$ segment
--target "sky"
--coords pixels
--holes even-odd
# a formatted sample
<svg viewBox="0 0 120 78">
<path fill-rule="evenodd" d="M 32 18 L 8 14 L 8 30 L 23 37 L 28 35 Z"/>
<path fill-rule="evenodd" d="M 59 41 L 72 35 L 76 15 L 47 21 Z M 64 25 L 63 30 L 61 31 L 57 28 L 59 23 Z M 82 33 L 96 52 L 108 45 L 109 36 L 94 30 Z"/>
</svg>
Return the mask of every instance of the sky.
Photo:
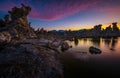
<svg viewBox="0 0 120 78">
<path fill-rule="evenodd" d="M 118 22 L 118 26 L 120 26 L 120 0 L 0 0 L 0 18 L 3 18 L 6 13 L 7 15 L 8 10 L 12 10 L 10 9 L 15 6 L 20 7 L 22 3 L 31 7 L 32 9 L 28 17 L 28 19 L 31 23 L 31 25 L 32 27 L 37 29 L 38 28 L 42 28 L 42 27 L 47 30 L 66 30 L 70 29 L 73 30 L 77 30 L 85 28 L 90 28 L 98 24 L 102 24 L 104 26 L 102 27 L 110 25 L 113 22 Z"/>
</svg>

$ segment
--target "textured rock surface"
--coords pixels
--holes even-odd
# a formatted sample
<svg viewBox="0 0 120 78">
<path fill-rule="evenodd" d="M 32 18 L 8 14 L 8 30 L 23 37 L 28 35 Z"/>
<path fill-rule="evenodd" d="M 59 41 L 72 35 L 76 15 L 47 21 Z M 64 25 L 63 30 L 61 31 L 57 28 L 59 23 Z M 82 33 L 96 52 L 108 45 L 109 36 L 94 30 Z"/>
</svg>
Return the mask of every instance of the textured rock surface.
<svg viewBox="0 0 120 78">
<path fill-rule="evenodd" d="M 53 50 L 49 49 L 45 47 L 40 46 L 36 44 L 32 45 L 34 44 L 28 43 L 26 44 L 24 43 L 20 44 L 16 44 L 15 46 L 7 46 L 5 49 L 1 50 L 0 55 L 0 78 L 29 78 L 62 78 L 63 74 L 62 73 L 62 66 L 59 61 L 58 58 L 58 53 Z"/>
<path fill-rule="evenodd" d="M 0 31 L 0 36 L 3 36 L 0 38 L 6 38 L 6 39 L 5 39 L 2 41 L 6 40 L 8 41 L 10 41 L 9 37 L 8 40 L 7 39 L 6 36 L 5 37 L 4 33 L 7 33 L 8 36 L 8 33 L 10 38 L 11 37 L 13 39 L 18 39 L 22 40 L 20 39 L 32 38 L 36 38 L 36 34 L 34 33 L 34 29 L 30 27 L 30 23 L 27 21 L 27 17 L 29 13 L 31 10 L 32 9 L 28 6 L 26 6 L 22 4 L 22 7 L 19 8 L 15 7 L 11 9 L 13 10 L 9 11 L 10 17 L 11 15 L 11 20 L 9 20 L 9 15 L 6 15 L 4 18 L 4 20 L 0 20 L 0 28 L 1 26 Z"/>
<path fill-rule="evenodd" d="M 11 35 L 7 32 L 4 32 L 0 33 L 0 43 L 5 42 L 10 42 L 11 38 Z"/>
</svg>

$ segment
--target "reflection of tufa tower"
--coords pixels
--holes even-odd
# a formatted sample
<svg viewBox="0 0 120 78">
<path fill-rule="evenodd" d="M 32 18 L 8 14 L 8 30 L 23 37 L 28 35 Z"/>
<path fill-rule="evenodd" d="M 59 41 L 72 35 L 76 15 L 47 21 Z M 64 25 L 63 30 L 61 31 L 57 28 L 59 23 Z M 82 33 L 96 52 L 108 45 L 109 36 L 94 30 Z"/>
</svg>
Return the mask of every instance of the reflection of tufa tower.
<svg viewBox="0 0 120 78">
<path fill-rule="evenodd" d="M 117 22 L 113 22 L 115 23 L 112 23 L 113 27 L 113 32 L 119 32 L 119 28 L 117 26 Z"/>
</svg>

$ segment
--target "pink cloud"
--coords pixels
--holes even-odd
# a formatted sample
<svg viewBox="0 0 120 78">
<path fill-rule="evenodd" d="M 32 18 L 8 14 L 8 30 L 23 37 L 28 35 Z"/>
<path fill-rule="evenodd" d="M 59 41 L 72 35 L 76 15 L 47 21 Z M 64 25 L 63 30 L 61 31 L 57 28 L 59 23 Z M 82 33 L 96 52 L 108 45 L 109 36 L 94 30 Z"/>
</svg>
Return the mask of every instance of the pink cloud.
<svg viewBox="0 0 120 78">
<path fill-rule="evenodd" d="M 114 6 L 110 7 L 99 7 L 99 11 L 104 12 L 120 12 L 120 6 Z"/>
<path fill-rule="evenodd" d="M 44 11 L 43 13 L 39 11 L 40 12 L 36 11 L 32 11 L 30 15 L 30 17 L 42 19 L 50 20 L 54 20 L 59 19 L 65 17 L 66 17 L 73 14 L 85 9 L 86 8 L 90 5 L 88 4 L 79 6 L 76 5 L 72 7 L 73 8 L 67 7 L 65 8 L 60 6 L 60 7 L 53 8 L 55 9 L 53 10 L 49 9 Z M 63 10 L 63 8 L 64 8 L 64 9 Z M 59 9 L 61 10 L 58 10 Z"/>
<path fill-rule="evenodd" d="M 81 2 L 78 0 L 72 0 L 74 1 L 70 0 L 72 1 L 66 0 L 64 1 L 59 4 L 54 4 L 50 3 L 52 4 L 47 4 L 42 7 L 41 6 L 38 8 L 37 9 L 38 5 L 37 7 L 33 7 L 33 10 L 30 15 L 31 18 L 35 18 L 45 20 L 55 20 L 70 16 L 71 15 L 77 13 L 86 9 L 90 6 L 94 6 L 92 5 L 96 4 L 97 1 L 95 0 L 91 0 L 92 2 L 87 1 L 89 0 L 83 0 L 85 1 Z M 45 8 L 42 10 L 40 10 L 40 8 Z"/>
<path fill-rule="evenodd" d="M 99 12 L 105 13 L 103 14 L 108 18 L 116 18 L 120 17 L 119 15 L 120 13 L 120 6 L 112 6 L 110 7 L 99 7 L 97 8 Z"/>
<path fill-rule="evenodd" d="M 101 6 L 98 4 L 103 4 L 101 3 L 105 0 L 34 0 L 36 1 L 31 0 L 27 1 L 28 0 L 20 0 L 19 3 L 20 3 L 19 6 L 21 3 L 25 3 L 26 5 L 30 5 L 32 8 L 32 10 L 29 16 L 31 18 L 45 20 L 55 20 L 64 18 L 74 14 L 80 12 L 84 10 L 91 10 L 88 8 L 92 7 L 95 8 L 96 6 L 98 12 L 98 8 L 100 12 L 107 11 L 105 10 L 109 11 L 113 10 L 113 8 L 102 8 L 98 7 Z M 18 6 L 18 5 L 17 1 L 11 0 L 6 0 L 2 3 L 0 3 L 0 7 L 3 7 L 1 8 L 0 9 L 0 11 L 6 11 L 10 10 L 13 6 Z M 116 10 L 114 8 L 114 11 L 118 10 L 119 9 L 117 6 Z M 112 11 L 111 15 L 113 13 Z"/>
</svg>

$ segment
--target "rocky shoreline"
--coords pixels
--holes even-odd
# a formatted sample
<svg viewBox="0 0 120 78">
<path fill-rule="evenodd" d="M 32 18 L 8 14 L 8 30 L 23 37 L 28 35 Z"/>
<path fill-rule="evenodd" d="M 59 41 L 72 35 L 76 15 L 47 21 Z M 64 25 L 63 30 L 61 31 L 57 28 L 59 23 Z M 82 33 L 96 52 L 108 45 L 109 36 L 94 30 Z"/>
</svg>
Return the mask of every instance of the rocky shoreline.
<svg viewBox="0 0 120 78">
<path fill-rule="evenodd" d="M 0 19 L 0 78 L 63 78 L 63 69 L 62 65 L 59 60 L 59 54 L 64 50 L 65 50 L 69 49 L 69 45 L 61 39 L 56 40 L 54 37 L 52 39 L 40 37 L 38 37 L 33 28 L 31 28 L 30 24 L 27 19 L 27 17 L 31 9 L 29 6 L 24 6 L 26 5 L 22 4 L 22 7 L 18 8 L 17 7 L 13 7 L 11 11 L 9 11 L 9 15 L 4 16 L 4 20 Z M 10 19 L 11 17 L 11 21 Z"/>
</svg>

